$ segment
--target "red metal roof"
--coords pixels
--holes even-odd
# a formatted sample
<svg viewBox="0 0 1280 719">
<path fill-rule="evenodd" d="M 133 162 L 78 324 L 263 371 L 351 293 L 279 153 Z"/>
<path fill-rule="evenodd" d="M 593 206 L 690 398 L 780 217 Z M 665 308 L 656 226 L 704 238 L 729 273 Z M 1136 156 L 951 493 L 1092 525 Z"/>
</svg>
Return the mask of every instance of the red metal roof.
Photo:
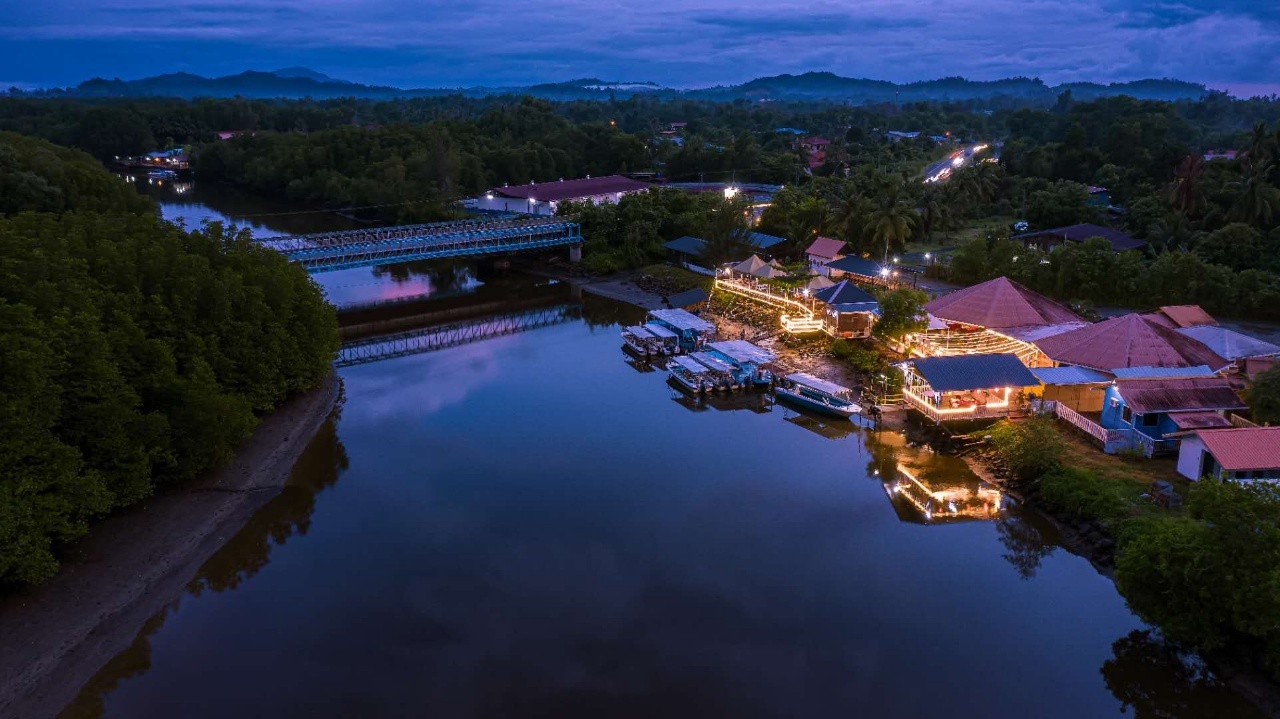
<svg viewBox="0 0 1280 719">
<path fill-rule="evenodd" d="M 806 250 L 806 254 L 828 259 L 833 259 L 843 252 L 846 242 L 835 239 L 824 237 L 817 237 Z"/>
<path fill-rule="evenodd" d="M 1280 468 L 1280 427 L 1259 427 L 1255 428 L 1223 429 L 1197 432 L 1197 435 L 1224 470 L 1233 471 L 1260 470 Z"/>
<path fill-rule="evenodd" d="M 1230 363 L 1200 343 L 1135 314 L 1129 314 L 1035 341 L 1036 345 L 1051 359 L 1059 363 L 1076 365 L 1108 372 L 1124 367 L 1189 367 L 1207 365 L 1216 372 Z"/>
<path fill-rule="evenodd" d="M 1198 305 L 1180 305 L 1159 307 L 1158 311 L 1143 315 L 1144 318 L 1170 328 L 1182 328 L 1205 325 L 1218 325 L 1217 321 Z"/>
<path fill-rule="evenodd" d="M 1004 277 L 995 279 L 941 296 L 926 304 L 925 308 L 930 314 L 945 320 L 992 329 L 1063 324 L 1085 321 L 1064 306 Z"/>
<path fill-rule="evenodd" d="M 651 184 L 638 181 L 619 175 L 601 177 L 567 180 L 494 188 L 496 194 L 513 198 L 555 202 L 617 193 L 634 192 L 649 188 Z"/>
<path fill-rule="evenodd" d="M 1129 408 L 1138 413 L 1245 409 L 1246 405 L 1224 378 L 1201 378 L 1116 380 L 1116 389 Z"/>
</svg>

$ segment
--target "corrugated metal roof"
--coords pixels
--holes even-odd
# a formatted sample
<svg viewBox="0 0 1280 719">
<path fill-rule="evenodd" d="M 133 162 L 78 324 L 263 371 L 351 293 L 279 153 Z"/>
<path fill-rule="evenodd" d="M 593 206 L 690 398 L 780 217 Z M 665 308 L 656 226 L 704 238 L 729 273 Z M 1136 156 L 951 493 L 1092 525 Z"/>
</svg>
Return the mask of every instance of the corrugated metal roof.
<svg viewBox="0 0 1280 719">
<path fill-rule="evenodd" d="M 1159 308 L 1159 312 L 1170 319 L 1177 326 L 1183 328 L 1206 325 L 1217 325 L 1217 321 L 1206 311 L 1198 305 L 1180 305 L 1176 306 L 1163 306 Z"/>
<path fill-rule="evenodd" d="M 705 247 L 705 240 L 690 236 L 683 236 L 663 244 L 664 248 L 681 253 L 692 255 L 700 255 Z"/>
<path fill-rule="evenodd" d="M 1051 359 L 1059 363 L 1083 366 L 1111 373 L 1120 368 L 1143 366 L 1158 367 L 1181 367 L 1208 365 L 1216 371 L 1231 363 L 1200 343 L 1172 330 L 1149 321 L 1135 313 L 1113 318 L 1075 330 L 1037 340 L 1035 344 Z"/>
<path fill-rule="evenodd" d="M 1125 368 L 1116 368 L 1112 372 L 1117 379 L 1145 379 L 1211 377 L 1215 376 L 1215 372 L 1207 365 L 1200 365 L 1191 367 L 1162 367 L 1140 366 Z"/>
<path fill-rule="evenodd" d="M 689 356 L 706 367 L 717 372 L 732 373 L 736 368 L 730 364 L 706 352 L 694 352 Z"/>
<path fill-rule="evenodd" d="M 1280 427 L 1260 427 L 1256 428 L 1222 429 L 1197 432 L 1198 436 L 1208 450 L 1226 471 L 1264 470 L 1280 468 Z"/>
<path fill-rule="evenodd" d="M 693 330 L 703 332 L 711 332 L 716 328 L 713 324 L 682 309 L 676 309 L 665 309 L 653 310 L 648 313 L 650 317 L 660 320 L 677 329 L 686 330 Z"/>
<path fill-rule="evenodd" d="M 706 291 L 701 288 L 695 288 L 671 295 L 666 299 L 670 306 L 678 308 L 683 308 L 704 302 L 709 298 Z"/>
<path fill-rule="evenodd" d="M 494 188 L 493 192 L 506 197 L 539 201 L 560 201 L 625 192 L 644 190 L 651 186 L 647 183 L 641 182 L 619 175 L 610 175 L 601 177 L 567 180 Z"/>
<path fill-rule="evenodd" d="M 1039 325 L 1005 328 L 1000 328 L 998 333 L 1026 342 L 1032 343 L 1037 340 L 1074 330 L 1089 325 L 1088 321 L 1082 321 L 1048 325 Z"/>
<path fill-rule="evenodd" d="M 926 310 L 937 317 L 953 322 L 994 329 L 1084 323 L 1083 319 L 1064 306 L 1004 277 L 995 279 L 941 296 L 925 305 Z"/>
<path fill-rule="evenodd" d="M 1116 390 L 1127 406 L 1136 413 L 1243 409 L 1247 406 L 1226 380 L 1218 378 L 1186 378 L 1182 379 L 1125 379 L 1116 381 Z"/>
<path fill-rule="evenodd" d="M 710 343 L 709 347 L 722 354 L 735 362 L 764 363 L 771 362 L 776 359 L 776 355 L 772 352 L 744 340 L 730 340 Z"/>
<path fill-rule="evenodd" d="M 871 303 L 873 304 L 877 302 L 874 296 L 863 290 L 845 279 L 827 288 L 818 291 L 813 294 L 813 298 L 830 305 L 847 305 Z"/>
<path fill-rule="evenodd" d="M 1233 361 L 1253 357 L 1261 357 L 1280 354 L 1280 346 L 1216 325 L 1202 325 L 1179 328 L 1178 333 L 1202 343 L 1218 355 Z"/>
<path fill-rule="evenodd" d="M 1179 430 L 1187 430 L 1215 428 L 1228 428 L 1233 426 L 1225 416 L 1212 411 L 1173 412 L 1169 416 Z"/>
<path fill-rule="evenodd" d="M 916 373 L 925 379 L 934 391 L 943 392 L 988 389 L 1007 387 L 1034 387 L 1041 384 L 1014 354 L 980 354 L 974 355 L 944 356 L 914 359 L 909 361 Z"/>
<path fill-rule="evenodd" d="M 1117 229 L 1094 224 L 1084 223 L 1069 226 L 1030 232 L 1012 236 L 1010 239 L 1024 241 L 1045 237 L 1074 242 L 1082 243 L 1094 237 L 1100 237 L 1108 241 L 1116 252 L 1139 249 L 1148 245 L 1146 241 L 1136 239 Z"/>
<path fill-rule="evenodd" d="M 747 237 L 748 242 L 761 249 L 765 249 L 786 241 L 785 238 L 770 235 L 758 232 L 753 232 Z"/>
<path fill-rule="evenodd" d="M 1031 368 L 1031 372 L 1042 384 L 1063 386 L 1070 385 L 1110 383 L 1111 378 L 1101 373 L 1086 368 L 1073 366 L 1063 366 L 1054 368 Z"/>
<path fill-rule="evenodd" d="M 826 264 L 828 268 L 869 277 L 880 277 L 883 267 L 879 263 L 853 256 L 847 256 L 838 260 Z"/>
<path fill-rule="evenodd" d="M 824 237 L 817 237 L 806 250 L 806 254 L 830 259 L 834 258 L 844 250 L 846 243 L 837 239 Z"/>
</svg>

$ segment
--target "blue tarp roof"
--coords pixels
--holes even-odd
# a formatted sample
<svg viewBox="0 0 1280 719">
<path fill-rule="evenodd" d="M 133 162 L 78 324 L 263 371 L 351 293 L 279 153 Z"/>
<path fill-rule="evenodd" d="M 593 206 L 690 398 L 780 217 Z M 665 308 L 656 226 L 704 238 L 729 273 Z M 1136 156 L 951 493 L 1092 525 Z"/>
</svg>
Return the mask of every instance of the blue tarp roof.
<svg viewBox="0 0 1280 719">
<path fill-rule="evenodd" d="M 765 249 L 786 241 L 784 238 L 774 236 L 763 233 L 756 232 L 752 232 L 748 239 L 750 243 L 761 249 Z"/>
<path fill-rule="evenodd" d="M 813 297 L 820 301 L 838 308 L 845 305 L 864 305 L 868 303 L 875 305 L 877 301 L 872 295 L 846 280 L 814 293 Z M 871 307 L 867 309 L 857 311 L 870 311 Z"/>
<path fill-rule="evenodd" d="M 827 267 L 841 271 L 869 277 L 879 277 L 882 269 L 882 265 L 874 261 L 852 256 L 848 256 L 832 262 L 828 263 Z"/>
<path fill-rule="evenodd" d="M 944 356 L 914 359 L 910 361 L 916 374 L 924 378 L 935 392 L 944 392 L 989 389 L 1005 387 L 1033 387 L 1039 385 L 1039 381 L 1014 354 L 982 354 L 974 355 Z"/>
<path fill-rule="evenodd" d="M 685 254 L 696 255 L 700 255 L 705 247 L 705 241 L 699 238 L 688 236 L 683 236 L 663 244 L 664 248 Z"/>
<path fill-rule="evenodd" d="M 1165 367 L 1143 366 L 1116 368 L 1112 371 L 1117 379 L 1162 379 L 1208 377 L 1212 377 L 1215 373 L 1207 364 L 1189 367 Z"/>
<path fill-rule="evenodd" d="M 1053 368 L 1034 368 L 1029 371 L 1043 384 L 1064 386 L 1071 385 L 1105 383 L 1110 382 L 1110 378 L 1102 373 L 1086 368 L 1074 366 L 1064 366 Z"/>
</svg>

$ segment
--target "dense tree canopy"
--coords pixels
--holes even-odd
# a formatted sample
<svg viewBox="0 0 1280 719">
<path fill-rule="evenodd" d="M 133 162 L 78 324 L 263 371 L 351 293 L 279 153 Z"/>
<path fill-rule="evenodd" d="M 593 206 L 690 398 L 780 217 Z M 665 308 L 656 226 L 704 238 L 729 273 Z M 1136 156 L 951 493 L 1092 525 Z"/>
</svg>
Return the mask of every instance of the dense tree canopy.
<svg viewBox="0 0 1280 719">
<path fill-rule="evenodd" d="M 214 223 L 193 233 L 164 222 L 122 182 L 108 174 L 86 155 L 0 135 L 0 186 L 38 186 L 29 167 L 40 167 L 48 189 L 31 194 L 28 207 L 10 203 L 5 210 L 76 210 L 72 212 L 21 212 L 0 220 L 0 476 L 0 582 L 34 582 L 56 570 L 56 546 L 85 532 L 87 520 L 148 496 L 159 484 L 187 479 L 224 462 L 255 425 L 257 416 L 289 395 L 312 387 L 327 374 L 336 346 L 336 319 L 316 286 L 299 267 Z"/>
</svg>

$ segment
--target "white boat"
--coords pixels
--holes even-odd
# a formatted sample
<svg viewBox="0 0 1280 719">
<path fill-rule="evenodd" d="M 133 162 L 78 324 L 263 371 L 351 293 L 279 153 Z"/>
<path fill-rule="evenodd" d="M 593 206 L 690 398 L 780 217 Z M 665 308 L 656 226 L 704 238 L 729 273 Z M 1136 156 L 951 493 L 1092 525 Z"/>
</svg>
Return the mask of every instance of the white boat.
<svg viewBox="0 0 1280 719">
<path fill-rule="evenodd" d="M 736 367 L 706 352 L 694 352 L 688 356 L 708 368 L 711 372 L 718 390 L 737 390 L 742 386 L 736 377 L 737 371 Z"/>
<path fill-rule="evenodd" d="M 861 407 L 851 400 L 852 390 L 837 384 L 829 382 L 805 373 L 794 373 L 786 377 L 774 390 L 780 398 L 814 411 L 845 418 L 860 413 Z"/>
<path fill-rule="evenodd" d="M 642 357 L 648 357 L 654 354 L 661 354 L 657 347 L 658 339 L 649 329 L 639 325 L 625 327 L 621 333 L 625 346 Z"/>
<path fill-rule="evenodd" d="M 713 391 L 715 385 L 712 375 L 712 370 L 689 357 L 680 356 L 674 358 L 667 363 L 667 368 L 672 378 L 684 388 L 696 395 Z"/>
<path fill-rule="evenodd" d="M 679 335 L 667 327 L 656 322 L 648 322 L 642 327 L 655 337 L 655 346 L 663 355 L 675 355 L 680 353 Z"/>
</svg>

